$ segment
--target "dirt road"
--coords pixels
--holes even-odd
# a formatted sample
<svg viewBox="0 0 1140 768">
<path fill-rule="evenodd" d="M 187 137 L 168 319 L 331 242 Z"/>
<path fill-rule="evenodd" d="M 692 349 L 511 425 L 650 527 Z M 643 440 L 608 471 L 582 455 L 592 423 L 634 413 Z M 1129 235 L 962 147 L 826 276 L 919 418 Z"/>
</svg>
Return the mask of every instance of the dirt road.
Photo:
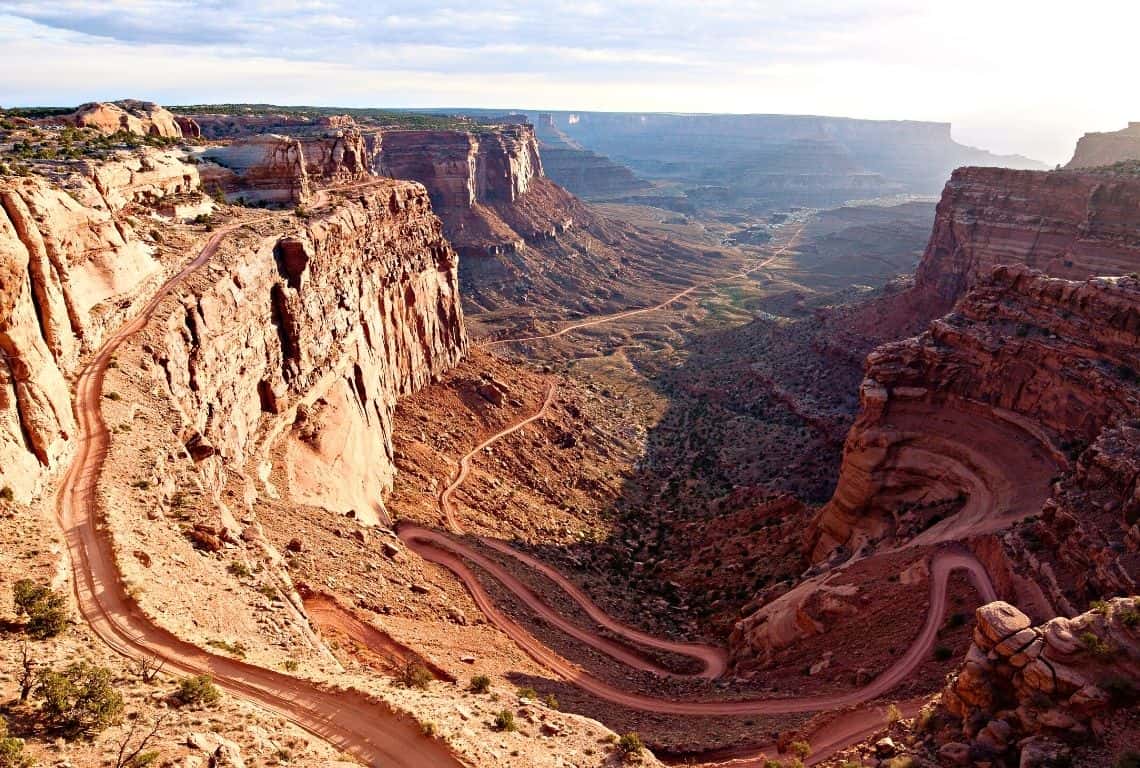
<svg viewBox="0 0 1140 768">
<path fill-rule="evenodd" d="M 57 498 L 57 512 L 65 537 L 75 579 L 75 594 L 79 610 L 97 636 L 119 654 L 136 659 L 161 657 L 172 672 L 212 675 L 220 687 L 234 694 L 254 701 L 370 765 L 401 766 L 412 768 L 461 765 L 441 742 L 423 737 L 417 723 L 362 694 L 333 690 L 237 660 L 208 653 L 149 621 L 126 591 L 118 571 L 110 532 L 103 525 L 99 508 L 98 480 L 109 450 L 109 434 L 100 410 L 104 379 L 110 360 L 119 347 L 148 323 L 160 304 L 179 284 L 213 257 L 224 237 L 243 224 L 233 224 L 215 232 L 196 257 L 159 289 L 138 315 L 109 338 L 76 380 L 74 407 L 79 428 L 75 458 L 63 480 Z"/>
<path fill-rule="evenodd" d="M 680 291 L 659 304 L 648 307 L 626 311 L 590 320 L 574 323 L 552 333 L 513 338 L 491 340 L 479 343 L 484 346 L 492 346 L 557 338 L 583 328 L 593 327 L 644 314 L 659 311 L 694 292 L 705 287 L 729 280 L 742 278 L 769 265 L 785 253 L 797 243 L 805 226 L 801 226 L 789 241 L 774 251 L 770 257 L 759 263 L 740 272 L 723 277 L 715 278 L 700 282 Z"/>
</svg>

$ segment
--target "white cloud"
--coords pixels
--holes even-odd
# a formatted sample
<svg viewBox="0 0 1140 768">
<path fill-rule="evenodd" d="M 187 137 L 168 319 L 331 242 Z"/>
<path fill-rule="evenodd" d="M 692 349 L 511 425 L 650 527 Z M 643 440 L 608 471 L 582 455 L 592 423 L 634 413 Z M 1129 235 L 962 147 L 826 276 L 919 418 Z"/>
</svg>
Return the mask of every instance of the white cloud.
<svg viewBox="0 0 1140 768">
<path fill-rule="evenodd" d="M 466 106 L 677 111 L 799 113 L 953 121 L 957 139 L 1000 151 L 1015 151 L 1062 162 L 1081 131 L 1119 128 L 1129 119 L 1140 119 L 1140 102 L 1127 79 L 1134 69 L 1133 38 L 1140 25 L 1140 9 L 1123 0 L 1104 0 L 1083 6 L 1049 1 L 975 0 L 935 3 L 894 0 L 784 2 L 637 0 L 606 2 L 483 0 L 477 8 L 446 0 L 356 3 L 349 0 L 239 1 L 126 0 L 96 4 L 69 0 L 0 0 L 0 103 L 66 103 L 131 95 L 170 102 L 243 101 L 388 106 Z"/>
</svg>

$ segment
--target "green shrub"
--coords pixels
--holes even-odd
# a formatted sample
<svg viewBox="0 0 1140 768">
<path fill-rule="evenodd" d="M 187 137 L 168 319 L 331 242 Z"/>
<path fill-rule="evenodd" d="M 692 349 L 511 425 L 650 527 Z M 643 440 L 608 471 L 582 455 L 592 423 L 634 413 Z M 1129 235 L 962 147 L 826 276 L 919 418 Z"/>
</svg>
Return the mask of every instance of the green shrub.
<svg viewBox="0 0 1140 768">
<path fill-rule="evenodd" d="M 433 673 L 421 664 L 414 662 L 408 662 L 401 671 L 400 680 L 403 686 L 408 688 L 427 689 L 429 685 L 434 679 Z"/>
<path fill-rule="evenodd" d="M 13 594 L 17 615 L 27 617 L 26 629 L 29 635 L 37 639 L 45 639 L 59 635 L 66 629 L 69 619 L 68 611 L 64 596 L 45 585 L 38 584 L 29 579 L 22 579 L 13 584 Z"/>
<path fill-rule="evenodd" d="M 123 709 L 123 700 L 112 684 L 110 670 L 83 662 L 77 662 L 60 671 L 45 669 L 40 672 L 35 696 L 42 701 L 41 710 L 48 723 L 71 734 L 82 732 L 99 732 L 120 719 Z"/>
<path fill-rule="evenodd" d="M 135 755 L 128 763 L 128 768 L 145 768 L 157 762 L 162 754 L 157 750 L 148 750 Z"/>
<path fill-rule="evenodd" d="M 625 760 L 631 760 L 639 758 L 644 749 L 644 745 L 639 733 L 634 730 L 621 736 L 617 742 L 617 750 L 622 755 Z"/>
<path fill-rule="evenodd" d="M 511 732 L 517 730 L 514 713 L 512 711 L 504 709 L 497 713 L 495 717 L 494 724 L 496 730 L 507 732 Z"/>
<path fill-rule="evenodd" d="M 1112 658 L 1115 650 L 1112 645 L 1092 632 L 1087 631 L 1080 634 L 1078 638 L 1081 644 L 1090 654 L 1099 659 L 1107 660 Z"/>
<path fill-rule="evenodd" d="M 522 687 L 517 689 L 517 695 L 519 699 L 529 700 L 533 700 L 537 699 L 537 693 L 535 689 L 531 687 Z"/>
<path fill-rule="evenodd" d="M 243 563 L 237 561 L 233 561 L 227 567 L 227 571 L 232 575 L 242 578 L 247 578 L 252 575 L 250 569 Z"/>
<path fill-rule="evenodd" d="M 198 707 L 214 705 L 220 698 L 220 692 L 209 675 L 204 674 L 185 678 L 180 680 L 173 699 L 180 705 Z"/>
<path fill-rule="evenodd" d="M 421 729 L 424 735 L 430 738 L 434 737 L 437 733 L 437 727 L 435 723 L 431 721 L 426 721 L 421 724 Z"/>
<path fill-rule="evenodd" d="M 480 694 L 488 692 L 490 688 L 491 682 L 490 678 L 486 675 L 481 674 L 473 677 L 470 682 L 469 690 L 474 693 Z"/>
<path fill-rule="evenodd" d="M 558 700 L 553 693 L 545 695 L 542 700 L 545 705 L 549 708 L 557 711 L 560 707 Z"/>
<path fill-rule="evenodd" d="M 798 759 L 803 760 L 807 758 L 811 753 L 811 747 L 809 743 L 805 741 L 796 741 L 791 743 L 789 749 Z"/>
<path fill-rule="evenodd" d="M 0 768 L 26 768 L 32 764 L 32 759 L 24 753 L 24 744 L 23 740 L 9 736 L 7 721 L 0 716 Z"/>
</svg>

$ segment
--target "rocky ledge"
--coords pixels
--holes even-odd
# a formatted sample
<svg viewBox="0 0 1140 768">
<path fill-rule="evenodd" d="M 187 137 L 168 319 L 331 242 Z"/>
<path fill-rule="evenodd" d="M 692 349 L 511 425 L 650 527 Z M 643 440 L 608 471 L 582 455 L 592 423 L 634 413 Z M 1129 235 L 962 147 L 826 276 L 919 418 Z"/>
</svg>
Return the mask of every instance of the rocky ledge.
<svg viewBox="0 0 1140 768">
<path fill-rule="evenodd" d="M 1140 358 L 1140 280 L 1128 277 L 1073 281 L 1051 278 L 1023 267 L 997 267 L 988 280 L 964 296 L 954 313 L 935 321 L 918 337 L 880 347 L 869 356 L 861 393 L 861 412 L 846 441 L 840 478 L 833 499 L 821 510 L 808 536 L 807 546 L 813 560 L 821 561 L 838 552 L 849 554 L 889 536 L 924 543 L 999 530 L 1039 510 L 1049 495 L 1052 479 L 1105 431 L 1140 417 Z"/>
</svg>

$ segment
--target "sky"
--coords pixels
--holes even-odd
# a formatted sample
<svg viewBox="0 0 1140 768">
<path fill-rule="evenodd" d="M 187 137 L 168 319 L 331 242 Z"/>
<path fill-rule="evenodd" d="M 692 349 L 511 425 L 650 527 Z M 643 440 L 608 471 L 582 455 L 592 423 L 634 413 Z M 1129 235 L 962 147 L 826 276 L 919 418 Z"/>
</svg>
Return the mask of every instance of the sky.
<svg viewBox="0 0 1140 768">
<path fill-rule="evenodd" d="M 1049 163 L 1065 163 L 1082 132 L 1120 129 L 1130 120 L 1140 120 L 1140 90 L 1135 86 L 1140 6 L 1135 0 L 1086 0 L 1081 3 L 1050 0 L 799 0 L 795 2 L 704 0 L 548 0 L 351 2 L 347 0 L 117 0 L 0 0 L 0 105 L 63 105 L 131 97 L 166 103 L 254 102 L 299 105 L 398 107 L 469 107 L 584 110 L 811 114 L 952 122 L 955 140 L 995 151 L 1024 154 Z"/>
</svg>

